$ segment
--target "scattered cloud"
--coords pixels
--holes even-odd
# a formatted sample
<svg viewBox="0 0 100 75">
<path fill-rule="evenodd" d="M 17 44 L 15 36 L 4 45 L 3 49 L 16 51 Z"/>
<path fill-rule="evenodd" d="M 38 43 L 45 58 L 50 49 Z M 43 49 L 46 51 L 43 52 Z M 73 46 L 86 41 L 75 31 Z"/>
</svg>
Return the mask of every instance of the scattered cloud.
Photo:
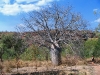
<svg viewBox="0 0 100 75">
<path fill-rule="evenodd" d="M 41 0 L 16 0 L 17 3 L 22 3 L 23 2 L 28 3 L 40 1 Z"/>
<path fill-rule="evenodd" d="M 21 11 L 24 12 L 29 12 L 33 10 L 37 10 L 41 7 L 36 6 L 38 7 L 34 6 L 36 5 L 30 4 L 25 5 L 21 4 L 20 7 Z"/>
<path fill-rule="evenodd" d="M 23 24 L 20 24 L 16 26 L 19 27 L 24 27 L 22 28 L 27 27 Z"/>
<path fill-rule="evenodd" d="M 100 23 L 100 18 L 98 18 L 98 19 L 93 22 L 95 22 Z"/>
<path fill-rule="evenodd" d="M 37 2 L 36 5 L 38 6 L 42 6 L 48 4 L 49 2 L 53 2 L 53 0 L 41 0 Z"/>
<path fill-rule="evenodd" d="M 95 15 L 100 14 L 100 9 L 93 9 L 94 14 L 97 14 Z"/>
<path fill-rule="evenodd" d="M 34 10 L 38 10 L 43 6 L 49 5 L 51 2 L 56 1 L 60 1 L 58 0 L 0 0 L 0 13 L 4 14 L 5 15 L 15 15 L 19 14 L 23 12 L 29 12 Z"/>
<path fill-rule="evenodd" d="M 9 4 L 5 4 L 1 9 L 0 7 L 0 12 L 4 14 L 5 15 L 15 15 L 19 13 L 20 13 L 21 10 L 19 9 L 19 5 L 15 3 L 16 4 L 11 5 Z"/>
<path fill-rule="evenodd" d="M 93 13 L 96 14 L 97 14 L 98 9 L 93 9 Z"/>
<path fill-rule="evenodd" d="M 6 4 L 10 3 L 10 0 L 1 0 L 1 2 L 6 3 Z"/>
<path fill-rule="evenodd" d="M 98 11 L 98 9 L 93 9 L 94 12 Z"/>
</svg>

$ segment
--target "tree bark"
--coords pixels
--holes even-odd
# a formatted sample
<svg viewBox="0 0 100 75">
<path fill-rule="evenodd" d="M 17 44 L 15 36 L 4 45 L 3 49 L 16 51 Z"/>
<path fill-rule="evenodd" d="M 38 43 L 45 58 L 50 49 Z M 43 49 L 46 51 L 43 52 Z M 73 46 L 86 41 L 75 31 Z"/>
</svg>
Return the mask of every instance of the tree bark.
<svg viewBox="0 0 100 75">
<path fill-rule="evenodd" d="M 57 45 L 51 45 L 50 56 L 51 54 L 51 60 L 53 65 L 57 66 L 61 64 L 61 48 L 56 46 Z"/>
</svg>

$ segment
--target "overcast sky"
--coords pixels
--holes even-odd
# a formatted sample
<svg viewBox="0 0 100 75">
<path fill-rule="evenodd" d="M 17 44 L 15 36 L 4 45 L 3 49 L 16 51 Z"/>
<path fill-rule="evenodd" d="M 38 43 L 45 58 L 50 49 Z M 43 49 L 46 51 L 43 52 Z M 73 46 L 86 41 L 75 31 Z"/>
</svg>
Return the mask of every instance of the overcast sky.
<svg viewBox="0 0 100 75">
<path fill-rule="evenodd" d="M 46 7 L 47 5 L 51 5 L 53 1 L 54 2 L 55 2 L 60 5 L 64 5 L 68 4 L 72 5 L 74 11 L 77 12 L 81 13 L 82 17 L 88 21 L 89 21 L 89 22 L 91 26 L 90 25 L 90 29 L 94 29 L 98 24 L 99 22 L 100 24 L 100 16 L 96 17 L 98 16 L 94 15 L 93 11 L 100 11 L 100 0 L 0 0 L 0 31 L 16 31 L 15 27 L 18 26 L 23 26 L 23 23 L 21 19 L 25 14 L 32 11 L 36 11 L 41 9 L 41 7 Z"/>
</svg>

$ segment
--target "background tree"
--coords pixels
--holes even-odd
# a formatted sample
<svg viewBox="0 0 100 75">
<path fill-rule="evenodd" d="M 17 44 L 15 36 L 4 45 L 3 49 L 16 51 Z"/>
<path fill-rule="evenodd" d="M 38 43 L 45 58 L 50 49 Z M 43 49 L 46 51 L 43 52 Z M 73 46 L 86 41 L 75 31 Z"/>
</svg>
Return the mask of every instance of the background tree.
<svg viewBox="0 0 100 75">
<path fill-rule="evenodd" d="M 76 35 L 78 34 L 80 30 L 84 30 L 86 28 L 87 24 L 87 22 L 83 19 L 79 13 L 76 13 L 72 12 L 72 7 L 70 6 L 64 7 L 66 8 L 61 7 L 56 4 L 52 4 L 54 5 L 51 7 L 45 8 L 38 11 L 34 11 L 29 13 L 28 17 L 24 17 L 23 19 L 25 23 L 26 29 L 28 31 L 32 33 L 31 35 L 32 41 L 36 44 L 40 45 L 38 46 L 44 46 L 46 47 L 50 50 L 50 54 L 51 60 L 54 66 L 55 65 L 60 65 L 61 63 L 61 45 L 60 45 L 61 43 L 66 44 L 72 43 L 72 41 L 78 41 L 80 37 Z M 36 36 L 33 36 L 34 35 Z"/>
<path fill-rule="evenodd" d="M 5 43 L 3 43 L 4 38 L 5 40 L 5 36 L 2 32 L 2 34 L 0 34 L 0 67 L 1 75 L 4 67 L 3 60 L 4 60 L 4 56 L 6 56 L 5 53 L 9 52 L 7 51 L 7 47 L 6 47 Z"/>
<path fill-rule="evenodd" d="M 9 34 L 4 36 L 2 40 L 2 44 L 4 44 L 7 50 L 6 49 L 6 53 L 7 53 L 9 57 L 15 57 L 16 58 L 16 62 L 17 68 L 18 70 L 18 62 L 20 58 L 20 55 L 25 51 L 26 47 L 25 41 L 17 34 L 19 33 L 15 33 L 10 35 Z"/>
<path fill-rule="evenodd" d="M 92 57 L 95 50 L 95 46 L 97 45 L 98 39 L 96 38 L 92 38 L 88 39 L 86 42 L 85 40 L 84 47 L 84 51 L 83 49 L 84 53 L 84 57 L 86 58 L 88 58 Z"/>
<path fill-rule="evenodd" d="M 94 49 L 93 56 L 95 57 L 99 57 L 100 55 L 100 35 L 95 46 L 95 51 Z"/>
<path fill-rule="evenodd" d="M 95 57 L 99 57 L 100 55 L 100 22 L 98 21 L 98 25 L 95 29 L 96 38 L 98 38 L 98 40 L 95 46 L 95 51 L 94 49 L 93 56 Z M 98 18 L 99 21 L 100 18 L 100 10 L 96 9 L 95 11 L 94 9 L 94 13 L 96 17 L 97 18 Z"/>
<path fill-rule="evenodd" d="M 7 49 L 4 43 L 3 42 L 4 34 L 1 34 L 0 37 L 0 59 L 2 63 L 3 61 L 3 56 L 7 50 Z"/>
<path fill-rule="evenodd" d="M 0 59 L 2 63 L 3 61 L 3 55 L 5 50 L 3 44 L 0 44 Z"/>
<path fill-rule="evenodd" d="M 40 53 L 38 47 L 34 45 L 30 45 L 26 50 L 21 56 L 22 59 L 27 60 L 31 60 L 35 61 L 38 57 L 38 56 Z"/>
</svg>

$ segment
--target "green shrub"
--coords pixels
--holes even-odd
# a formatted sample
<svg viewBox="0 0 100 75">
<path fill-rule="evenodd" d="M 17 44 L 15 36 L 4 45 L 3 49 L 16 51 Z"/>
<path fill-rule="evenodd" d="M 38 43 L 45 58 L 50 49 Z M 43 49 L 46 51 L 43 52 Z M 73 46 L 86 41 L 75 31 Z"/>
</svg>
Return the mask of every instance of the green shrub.
<svg viewBox="0 0 100 75">
<path fill-rule="evenodd" d="M 45 48 L 41 47 L 40 49 L 38 46 L 32 45 L 31 46 L 27 48 L 25 52 L 21 55 L 21 59 L 26 60 L 48 60 L 49 58 L 49 51 Z"/>
<path fill-rule="evenodd" d="M 91 38 L 87 40 L 84 45 L 84 55 L 86 58 L 89 57 L 93 56 L 93 52 L 95 51 L 95 47 L 97 43 L 98 39 L 96 38 Z"/>
</svg>

